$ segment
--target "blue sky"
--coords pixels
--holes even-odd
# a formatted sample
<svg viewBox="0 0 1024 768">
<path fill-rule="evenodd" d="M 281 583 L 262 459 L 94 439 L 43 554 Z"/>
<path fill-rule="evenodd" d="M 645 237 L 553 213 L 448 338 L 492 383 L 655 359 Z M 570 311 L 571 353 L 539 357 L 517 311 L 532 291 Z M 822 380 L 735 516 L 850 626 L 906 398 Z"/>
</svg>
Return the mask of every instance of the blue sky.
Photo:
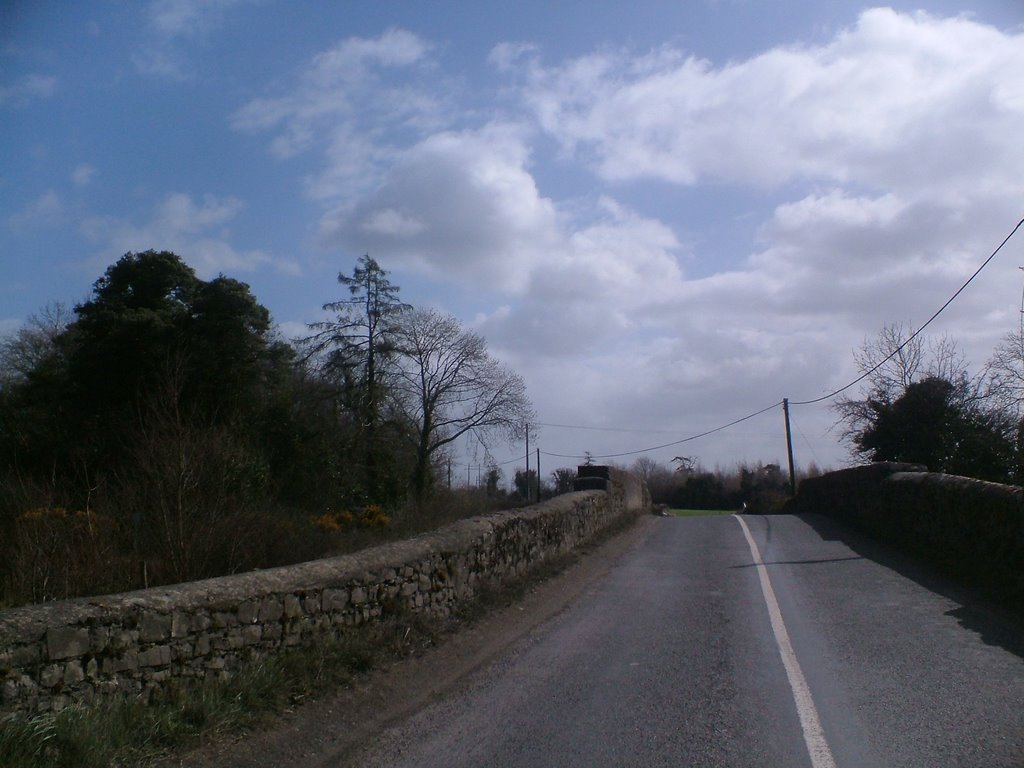
<svg viewBox="0 0 1024 768">
<path fill-rule="evenodd" d="M 1024 7 L 1016 0 L 892 3 L 882 8 L 848 2 L 706 1 L 606 3 L 302 3 L 238 0 L 73 3 L 13 0 L 0 9 L 0 327 L 8 333 L 48 302 L 81 302 L 104 269 L 128 250 L 174 249 L 206 279 L 221 272 L 248 282 L 286 336 L 294 336 L 340 293 L 334 278 L 367 252 L 389 270 L 407 302 L 446 309 L 487 337 L 491 350 L 524 376 L 543 425 L 537 444 L 546 454 L 623 453 L 682 439 L 777 402 L 814 398 L 854 378 L 852 350 L 887 323 L 920 324 L 964 281 L 1024 214 Z M 955 337 L 976 369 L 1018 320 L 1024 247 L 1014 241 L 934 327 Z M 785 460 L 781 413 L 771 412 L 721 434 L 649 454 L 662 462 L 684 452 L 706 465 Z M 846 455 L 825 405 L 793 409 L 798 464 L 842 465 Z M 495 446 L 494 459 L 510 462 L 523 447 Z M 550 455 L 547 466 L 574 463 Z"/>
</svg>

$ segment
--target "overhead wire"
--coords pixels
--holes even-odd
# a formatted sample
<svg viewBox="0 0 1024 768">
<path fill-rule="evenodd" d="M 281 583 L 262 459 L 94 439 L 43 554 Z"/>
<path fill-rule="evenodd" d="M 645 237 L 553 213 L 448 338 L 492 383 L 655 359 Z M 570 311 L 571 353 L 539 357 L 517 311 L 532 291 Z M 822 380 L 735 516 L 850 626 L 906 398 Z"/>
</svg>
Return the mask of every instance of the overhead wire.
<svg viewBox="0 0 1024 768">
<path fill-rule="evenodd" d="M 847 384 L 821 397 L 800 401 L 789 401 L 790 406 L 817 404 L 835 397 L 869 377 L 900 352 L 948 308 L 988 265 L 1024 224 L 1023 217 L 996 248 L 974 272 L 930 318 L 884 359 Z M 715 428 L 675 441 L 632 451 L 606 454 L 567 454 L 539 451 L 541 455 L 556 458 L 579 459 L 608 459 L 632 456 L 684 444 L 725 430 L 756 417 L 782 405 L 784 401 L 780 400 L 766 407 Z M 622 432 L 642 432 L 645 430 L 633 430 L 547 423 L 538 422 L 536 426 L 599 431 Z M 524 456 L 504 462 L 497 466 L 503 466 L 521 460 Z"/>
<path fill-rule="evenodd" d="M 781 400 L 757 411 L 718 427 L 675 441 L 656 446 L 625 452 L 609 454 L 599 454 L 589 455 L 590 458 L 605 459 L 625 457 L 676 446 L 719 432 L 746 421 L 782 405 Z M 588 454 L 583 455 L 550 453 L 541 451 L 542 455 L 558 458 L 587 458 Z"/>
<path fill-rule="evenodd" d="M 844 392 L 867 378 L 876 372 L 886 363 L 899 353 L 922 332 L 954 301 L 996 256 L 999 252 L 1024 224 L 1024 218 L 1022 218 L 991 254 L 944 304 L 922 325 L 901 344 L 886 357 L 870 369 L 844 386 L 830 393 L 817 398 L 801 401 L 791 401 L 789 405 L 811 405 L 831 399 Z"/>
</svg>

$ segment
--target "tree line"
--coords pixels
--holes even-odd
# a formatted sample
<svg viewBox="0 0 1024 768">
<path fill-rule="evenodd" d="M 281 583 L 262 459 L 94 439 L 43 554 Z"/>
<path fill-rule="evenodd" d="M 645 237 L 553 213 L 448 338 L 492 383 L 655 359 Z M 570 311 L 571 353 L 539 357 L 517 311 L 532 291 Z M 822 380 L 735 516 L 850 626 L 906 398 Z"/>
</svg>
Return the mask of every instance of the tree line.
<svg viewBox="0 0 1024 768">
<path fill-rule="evenodd" d="M 338 274 L 343 296 L 323 305 L 325 319 L 311 324 L 305 338 L 286 341 L 275 332 L 269 311 L 257 301 L 246 284 L 224 275 L 204 281 L 177 255 L 163 250 L 125 254 L 95 282 L 90 297 L 70 310 L 52 304 L 0 342 L 0 551 L 3 603 L 24 602 L 194 579 L 321 556 L 338 547 L 341 534 L 357 543 L 377 527 L 422 519 L 426 525 L 438 507 L 453 507 L 437 480 L 454 442 L 469 439 L 484 452 L 496 440 L 515 440 L 534 417 L 522 378 L 488 353 L 485 340 L 447 314 L 406 304 L 385 270 L 370 256 L 360 258 L 351 274 Z"/>
</svg>

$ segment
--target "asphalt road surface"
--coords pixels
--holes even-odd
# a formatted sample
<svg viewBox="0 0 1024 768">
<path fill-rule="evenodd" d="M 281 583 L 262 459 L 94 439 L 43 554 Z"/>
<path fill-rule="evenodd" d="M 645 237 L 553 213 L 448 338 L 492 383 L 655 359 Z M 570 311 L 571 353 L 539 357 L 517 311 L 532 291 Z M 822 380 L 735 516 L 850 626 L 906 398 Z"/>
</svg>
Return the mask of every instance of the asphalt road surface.
<svg viewBox="0 0 1024 768">
<path fill-rule="evenodd" d="M 345 764 L 388 767 L 681 766 L 855 767 L 1024 766 L 1024 625 L 887 550 L 813 515 L 764 517 L 751 515 L 659 519 L 646 536 L 567 608 L 513 644 L 510 651 L 419 712 L 376 735 L 369 750 L 346 758 Z"/>
</svg>

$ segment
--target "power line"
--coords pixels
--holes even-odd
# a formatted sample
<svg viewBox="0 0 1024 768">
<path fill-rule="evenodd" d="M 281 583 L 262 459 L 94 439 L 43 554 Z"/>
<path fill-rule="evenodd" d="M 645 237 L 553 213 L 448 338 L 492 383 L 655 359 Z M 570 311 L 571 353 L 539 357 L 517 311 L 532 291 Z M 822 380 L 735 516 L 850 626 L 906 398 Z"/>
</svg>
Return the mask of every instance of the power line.
<svg viewBox="0 0 1024 768">
<path fill-rule="evenodd" d="M 537 426 L 553 428 L 594 431 L 646 434 L 667 434 L 672 432 L 667 430 L 632 429 L 622 428 L 589 426 L 560 424 L 540 422 L 533 422 Z"/>
<path fill-rule="evenodd" d="M 805 401 L 791 401 L 791 405 L 806 405 L 815 404 L 833 398 L 862 381 L 874 373 L 900 352 L 935 320 L 968 286 L 994 258 L 1005 245 L 1024 224 L 1024 218 L 1022 218 L 1000 244 L 977 269 L 971 276 L 926 322 L 885 358 L 876 365 L 846 385 L 826 395 Z"/>
<path fill-rule="evenodd" d="M 974 280 L 995 257 L 1024 224 L 1023 217 L 997 247 L 962 285 L 930 318 L 885 358 L 876 365 L 844 386 L 818 398 L 801 401 L 790 401 L 788 405 L 811 405 L 833 398 L 870 376 L 901 351 L 927 328 Z M 542 455 L 555 458 L 584 459 L 588 458 L 601 459 L 619 458 L 636 455 L 679 445 L 725 430 L 783 405 L 785 401 L 778 401 L 766 407 L 723 425 L 679 440 L 638 450 L 608 454 L 564 454 L 539 451 Z M 595 431 L 655 433 L 662 431 L 634 430 L 536 422 L 537 426 Z M 505 466 L 529 457 L 527 455 L 490 466 Z M 801 433 L 805 441 L 810 445 L 805 436 Z"/>
<path fill-rule="evenodd" d="M 632 451 L 610 454 L 590 455 L 590 458 L 601 459 L 617 458 L 635 455 L 683 444 L 724 430 L 760 415 L 782 405 L 782 400 L 760 410 L 713 429 L 665 444 Z M 572 455 L 542 452 L 542 454 L 550 457 L 578 459 L 587 458 L 587 455 Z"/>
</svg>

